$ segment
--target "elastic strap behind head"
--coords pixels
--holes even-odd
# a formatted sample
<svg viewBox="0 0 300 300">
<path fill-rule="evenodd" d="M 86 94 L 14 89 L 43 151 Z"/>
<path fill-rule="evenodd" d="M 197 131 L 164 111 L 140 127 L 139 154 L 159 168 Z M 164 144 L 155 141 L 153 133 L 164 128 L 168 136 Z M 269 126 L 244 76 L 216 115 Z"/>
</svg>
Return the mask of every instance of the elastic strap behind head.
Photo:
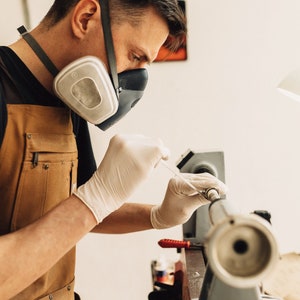
<svg viewBox="0 0 300 300">
<path fill-rule="evenodd" d="M 32 49 L 42 62 L 48 70 L 53 76 L 54 78 L 58 73 L 59 71 L 47 55 L 37 42 L 30 33 L 28 33 L 27 29 L 23 26 L 22 26 L 17 29 L 22 36 L 23 38 Z"/>
<path fill-rule="evenodd" d="M 113 84 L 117 94 L 117 97 L 119 94 L 119 83 L 117 71 L 116 61 L 113 42 L 111 31 L 111 28 L 109 12 L 109 7 L 108 0 L 99 0 L 101 7 L 101 15 L 103 31 L 105 42 L 105 47 L 111 74 Z"/>
</svg>

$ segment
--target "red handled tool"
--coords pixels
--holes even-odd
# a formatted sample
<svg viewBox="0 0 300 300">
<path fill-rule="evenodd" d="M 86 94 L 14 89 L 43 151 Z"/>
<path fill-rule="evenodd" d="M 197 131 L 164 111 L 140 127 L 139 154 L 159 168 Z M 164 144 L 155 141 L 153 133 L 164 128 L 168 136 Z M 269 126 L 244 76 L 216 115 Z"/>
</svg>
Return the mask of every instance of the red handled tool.
<svg viewBox="0 0 300 300">
<path fill-rule="evenodd" d="M 162 239 L 157 243 L 163 248 L 175 248 L 179 249 L 181 248 L 197 250 L 201 250 L 203 249 L 203 245 L 200 243 L 193 243 L 190 241 L 184 241 L 169 239 Z"/>
</svg>

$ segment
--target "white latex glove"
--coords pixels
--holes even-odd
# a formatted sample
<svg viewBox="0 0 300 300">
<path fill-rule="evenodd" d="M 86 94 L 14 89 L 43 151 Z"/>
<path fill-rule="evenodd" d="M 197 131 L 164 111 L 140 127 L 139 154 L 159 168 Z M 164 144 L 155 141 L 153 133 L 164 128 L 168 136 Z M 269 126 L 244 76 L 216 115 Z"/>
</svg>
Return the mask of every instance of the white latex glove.
<svg viewBox="0 0 300 300">
<path fill-rule="evenodd" d="M 154 229 L 162 229 L 167 228 L 185 223 L 191 216 L 196 209 L 205 204 L 210 203 L 204 196 L 198 193 L 183 180 L 176 176 L 169 181 L 168 187 L 163 201 L 161 205 L 154 206 L 151 211 L 151 222 Z M 208 173 L 202 173 L 198 174 L 186 173 L 188 174 L 180 173 L 186 179 L 199 191 L 204 191 L 209 188 L 214 188 L 219 192 L 220 196 L 226 195 L 227 188 L 224 183 L 223 183 L 215 177 Z"/>
<path fill-rule="evenodd" d="M 118 209 L 128 198 L 134 191 L 148 176 L 161 159 L 167 159 L 169 155 L 169 151 L 159 139 L 155 139 L 139 135 L 116 135 L 111 140 L 107 151 L 100 165 L 88 182 L 78 188 L 74 194 L 84 202 L 90 209 L 99 223 L 112 212 Z"/>
</svg>

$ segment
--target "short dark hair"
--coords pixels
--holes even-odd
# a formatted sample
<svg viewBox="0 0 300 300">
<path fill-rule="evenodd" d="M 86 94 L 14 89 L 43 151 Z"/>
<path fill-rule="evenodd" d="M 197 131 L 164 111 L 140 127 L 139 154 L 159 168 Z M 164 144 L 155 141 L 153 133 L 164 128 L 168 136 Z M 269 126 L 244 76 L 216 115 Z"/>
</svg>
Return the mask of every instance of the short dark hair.
<svg viewBox="0 0 300 300">
<path fill-rule="evenodd" d="M 109 0 L 111 22 L 119 22 L 128 21 L 133 24 L 137 23 L 139 19 L 144 13 L 147 8 L 153 7 L 158 13 L 167 23 L 169 31 L 169 37 L 164 45 L 171 51 L 175 51 L 184 43 L 187 30 L 185 15 L 181 7 L 178 3 L 178 0 Z M 46 15 L 42 22 L 47 26 L 50 27 L 54 25 L 64 18 L 69 12 L 80 0 L 55 0 L 52 6 Z"/>
</svg>

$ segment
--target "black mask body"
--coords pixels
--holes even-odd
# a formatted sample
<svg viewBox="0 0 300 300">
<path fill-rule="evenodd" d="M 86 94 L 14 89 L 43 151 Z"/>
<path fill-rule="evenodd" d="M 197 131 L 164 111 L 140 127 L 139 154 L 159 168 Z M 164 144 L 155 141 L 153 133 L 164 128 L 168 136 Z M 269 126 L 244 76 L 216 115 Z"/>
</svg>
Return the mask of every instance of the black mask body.
<svg viewBox="0 0 300 300">
<path fill-rule="evenodd" d="M 148 73 L 146 69 L 137 69 L 133 70 L 125 71 L 118 74 L 119 85 L 120 89 L 118 98 L 119 102 L 118 109 L 116 113 L 112 116 L 100 124 L 95 125 L 103 130 L 107 129 L 117 122 L 131 110 L 141 98 L 143 96 L 144 90 L 147 84 L 148 77 Z"/>
</svg>

